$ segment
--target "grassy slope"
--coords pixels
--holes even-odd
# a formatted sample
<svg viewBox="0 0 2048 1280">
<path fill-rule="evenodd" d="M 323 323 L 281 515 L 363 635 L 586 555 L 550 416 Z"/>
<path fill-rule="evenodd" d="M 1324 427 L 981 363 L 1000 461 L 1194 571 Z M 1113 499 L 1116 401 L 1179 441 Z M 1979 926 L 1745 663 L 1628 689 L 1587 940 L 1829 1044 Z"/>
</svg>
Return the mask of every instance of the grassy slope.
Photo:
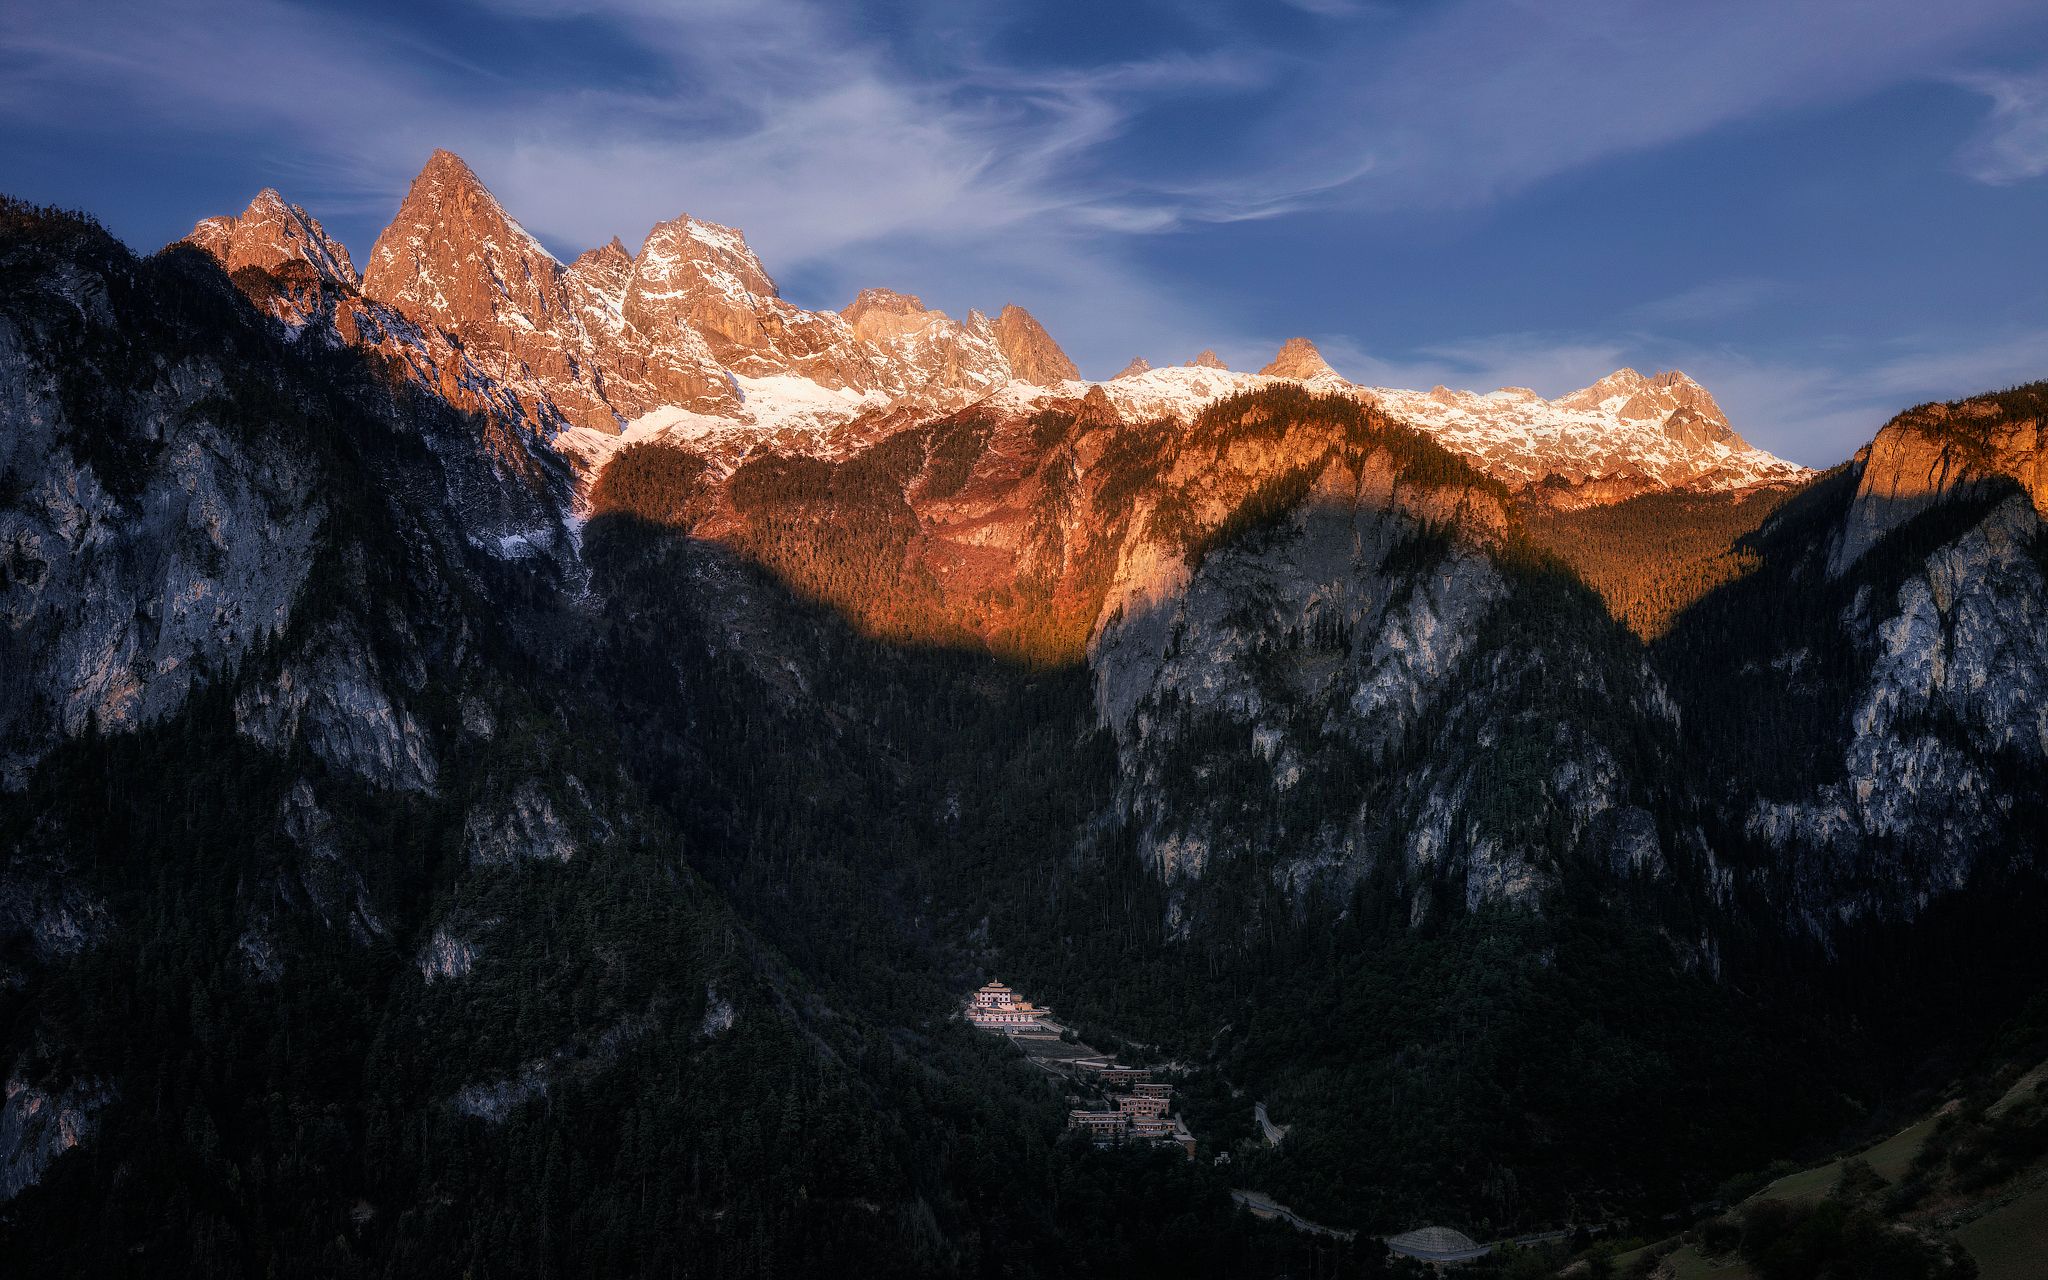
<svg viewBox="0 0 2048 1280">
<path fill-rule="evenodd" d="M 1896 1183 L 1901 1180 L 1935 1128 L 1937 1117 L 1930 1115 L 1892 1136 L 1854 1155 L 1779 1178 L 1751 1198 L 1761 1200 L 1819 1200 L 1827 1195 L 1839 1180 L 1844 1162 L 1851 1158 L 1861 1158 L 1888 1182 Z"/>
<path fill-rule="evenodd" d="M 2038 1280 L 2048 1266 L 2048 1183 L 1956 1231 L 1956 1237 L 1979 1263 L 1981 1280 Z"/>
<path fill-rule="evenodd" d="M 2038 1280 L 2048 1272 L 2048 1184 L 2039 1168 L 2003 1183 L 1975 1201 L 1978 1206 L 2011 1195 L 2016 1185 L 2025 1191 L 1954 1231 L 1954 1235 L 1981 1267 L 1980 1280 Z M 1836 1188 L 1846 1163 L 1857 1158 L 1894 1186 L 1906 1178 L 1941 1121 L 1941 1110 L 1874 1144 L 1826 1163 L 1783 1176 L 1752 1195 L 1750 1201 L 1820 1201 Z M 1687 1243 L 1666 1255 L 1656 1275 L 1665 1280 L 1753 1280 L 1754 1273 L 1736 1257 L 1709 1258 L 1697 1244 Z M 2025 1098 L 2048 1073 L 2048 1061 L 2023 1074 L 1998 1101 L 1985 1110 L 1991 1116 L 2003 1115 Z M 1661 1245 L 1651 1244 L 1614 1257 L 1614 1275 L 1627 1276 Z"/>
</svg>

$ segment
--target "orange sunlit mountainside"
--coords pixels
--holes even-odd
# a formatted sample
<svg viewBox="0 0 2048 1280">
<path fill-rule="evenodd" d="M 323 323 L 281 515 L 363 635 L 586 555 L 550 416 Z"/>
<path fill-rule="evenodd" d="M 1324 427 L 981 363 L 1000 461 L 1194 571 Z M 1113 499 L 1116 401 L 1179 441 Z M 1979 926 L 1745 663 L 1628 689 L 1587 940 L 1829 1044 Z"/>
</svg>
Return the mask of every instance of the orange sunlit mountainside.
<svg viewBox="0 0 2048 1280">
<path fill-rule="evenodd" d="M 464 4 L 326 9 L 261 0 L 112 1 L 9 15 L 0 273 L 0 1273 L 39 1276 L 1282 1277 L 2035 1280 L 2048 1212 L 2048 464 L 2043 463 L 2042 16 L 2023 4 L 1388 6 L 1305 0 L 1222 6 Z"/>
</svg>

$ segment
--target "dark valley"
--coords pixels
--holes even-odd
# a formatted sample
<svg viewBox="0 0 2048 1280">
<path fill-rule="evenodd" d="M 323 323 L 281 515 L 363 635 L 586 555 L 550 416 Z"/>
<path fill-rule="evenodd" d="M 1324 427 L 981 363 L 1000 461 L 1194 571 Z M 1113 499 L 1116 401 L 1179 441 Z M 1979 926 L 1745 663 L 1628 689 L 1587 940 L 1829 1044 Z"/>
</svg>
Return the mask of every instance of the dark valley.
<svg viewBox="0 0 2048 1280">
<path fill-rule="evenodd" d="M 1204 360 L 1088 381 L 1026 310 L 953 317 L 881 288 L 832 313 L 788 303 L 738 232 L 684 216 L 561 263 L 521 228 L 459 158 L 435 152 L 360 271 L 311 214 L 274 193 L 140 258 L 83 215 L 8 202 L 0 220 L 0 1058 L 0 1256 L 12 1274 L 1373 1276 L 1412 1267 L 1378 1242 L 1429 1225 L 1508 1245 L 1471 1264 L 1481 1274 L 1647 1274 L 1684 1250 L 1770 1275 L 1976 1275 L 1967 1226 L 2040 1185 L 2048 1124 L 2030 1068 L 2048 1056 L 2048 628 L 2048 385 L 1904 409 L 1840 466 L 1815 473 L 1750 446 L 1691 377 L 1622 370 L 1568 397 L 1355 387 L 1299 339 L 1256 375 Z M 1167 1078 L 1197 1145 L 1099 1144 L 1069 1129 L 1071 1081 L 959 1016 L 968 993 L 997 975 L 1054 1007 L 1070 1038 Z M 1807 1165 L 1832 1169 L 1822 1197 L 1749 1196 Z M 1910 1159 L 1828 1163 L 1924 1121 Z M 1231 1195 L 1249 1188 L 1336 1235 L 1249 1213 Z"/>
</svg>

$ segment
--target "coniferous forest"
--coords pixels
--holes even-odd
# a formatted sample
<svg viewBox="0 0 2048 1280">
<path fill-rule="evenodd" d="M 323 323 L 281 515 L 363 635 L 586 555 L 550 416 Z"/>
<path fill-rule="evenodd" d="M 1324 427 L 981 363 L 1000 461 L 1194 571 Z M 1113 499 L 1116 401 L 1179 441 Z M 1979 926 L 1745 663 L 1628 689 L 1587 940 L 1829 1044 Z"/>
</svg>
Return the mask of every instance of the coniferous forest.
<svg viewBox="0 0 2048 1280">
<path fill-rule="evenodd" d="M 0 1265 L 17 1275 L 1419 1276 L 1380 1239 L 1434 1223 L 1501 1246 L 1475 1275 L 1648 1274 L 1681 1247 L 1768 1278 L 1972 1276 L 1969 1225 L 2030 1191 L 2048 1142 L 2033 1065 L 2048 1053 L 2039 700 L 2048 546 L 2014 438 L 2039 429 L 2041 385 L 1908 411 L 1851 465 L 1733 492 L 1664 491 L 1578 508 L 1510 485 L 1372 401 L 1284 380 L 1211 400 L 1188 420 L 1120 412 L 1099 389 L 1010 412 L 986 400 L 902 423 L 838 454 L 763 448 L 733 458 L 671 438 L 618 447 L 593 478 L 502 406 L 434 389 L 410 363 L 322 335 L 400 322 L 332 283 L 236 273 L 187 245 L 140 259 L 84 216 L 10 203 L 0 210 L 0 594 L 8 603 L 5 789 L 0 789 Z M 1068 1036 L 1159 1072 L 1198 1146 L 1095 1145 L 1067 1128 L 1073 1083 L 959 1017 L 965 995 L 995 975 L 1054 1009 Z M 1872 496 L 1887 449 L 1937 454 L 1947 488 Z M 1231 1196 L 1249 1188 L 1337 1235 L 1254 1217 Z M 1830 1175 L 1811 1198 L 1769 1194 L 1814 1165 Z M 1876 1155 L 1901 1130 L 1919 1134 L 1910 1160 Z M 281 324 L 280 296 L 322 318 Z"/>
</svg>

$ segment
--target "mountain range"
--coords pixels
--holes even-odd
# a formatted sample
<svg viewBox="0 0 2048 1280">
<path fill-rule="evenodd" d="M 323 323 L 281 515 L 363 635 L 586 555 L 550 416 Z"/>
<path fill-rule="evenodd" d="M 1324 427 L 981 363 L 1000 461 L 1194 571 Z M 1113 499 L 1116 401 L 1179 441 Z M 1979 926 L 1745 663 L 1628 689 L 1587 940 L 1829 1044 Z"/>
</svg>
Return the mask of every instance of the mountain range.
<svg viewBox="0 0 2048 1280">
<path fill-rule="evenodd" d="M 683 216 L 561 263 L 452 154 L 436 151 L 358 270 L 313 216 L 273 191 L 140 259 L 82 216 L 7 204 L 0 223 L 0 833 L 0 1255 L 43 1272 L 255 1271 L 280 1258 L 323 1273 L 1280 1274 L 1301 1266 L 1287 1229 L 1232 1217 L 1228 1189 L 1255 1184 L 1319 1221 L 1379 1232 L 1450 1220 L 1476 1236 L 1687 1211 L 1729 1176 L 1898 1115 L 1938 1076 L 1970 1065 L 2048 976 L 2037 947 L 2048 814 L 2048 548 L 2042 384 L 1906 410 L 1842 465 L 1815 473 L 1750 446 L 1692 378 L 1622 369 L 1563 397 L 1355 386 L 1298 337 L 1257 373 L 1228 371 L 1213 353 L 1089 381 L 1022 307 L 956 319 L 878 287 L 836 313 L 791 305 L 736 230 Z M 1058 1138 L 1064 1098 L 950 1011 L 995 969 L 1102 1045 L 1174 1064 L 1203 1159 L 1112 1158 Z M 1256 1137 L 1253 1098 L 1289 1129 L 1277 1148 Z"/>
</svg>

